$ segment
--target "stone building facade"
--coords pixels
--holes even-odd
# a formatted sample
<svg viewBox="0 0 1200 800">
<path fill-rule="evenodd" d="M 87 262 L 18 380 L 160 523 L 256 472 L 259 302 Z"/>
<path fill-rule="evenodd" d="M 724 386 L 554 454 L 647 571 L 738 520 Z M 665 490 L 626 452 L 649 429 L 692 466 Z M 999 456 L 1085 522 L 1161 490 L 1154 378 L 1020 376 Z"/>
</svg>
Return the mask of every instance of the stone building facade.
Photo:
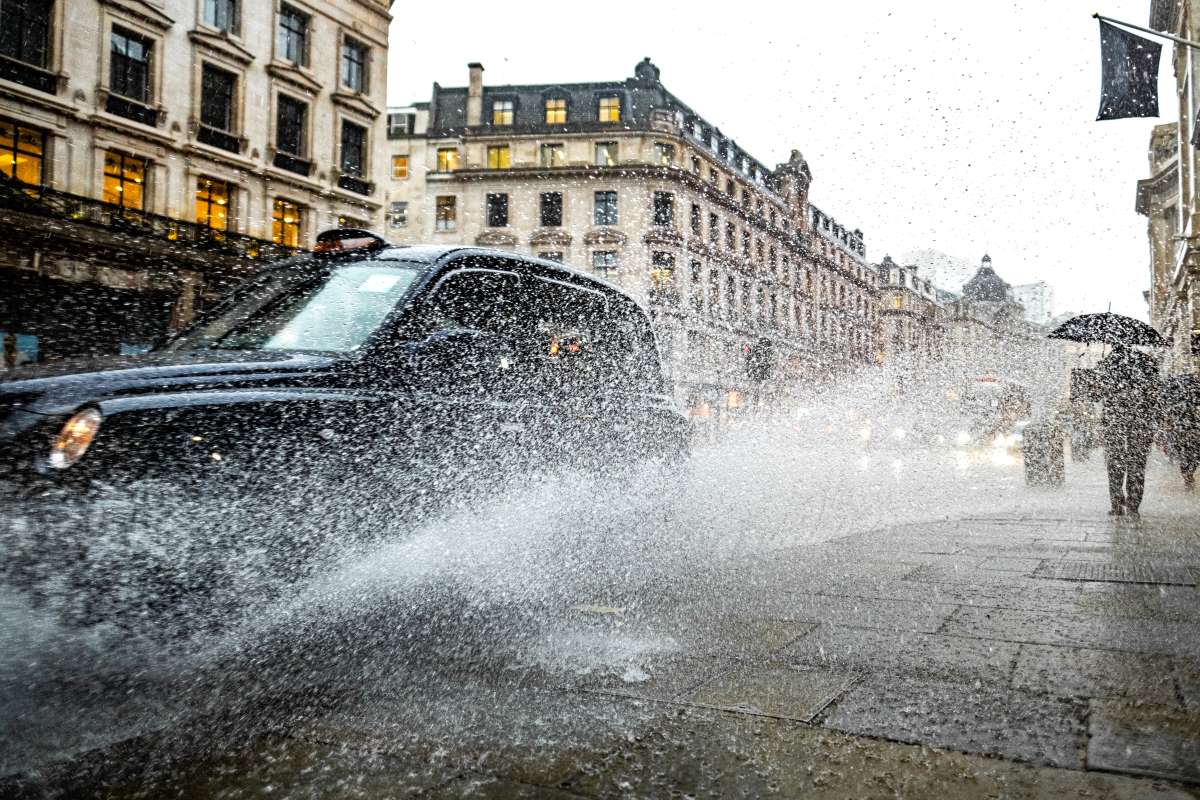
<svg viewBox="0 0 1200 800">
<path fill-rule="evenodd" d="M 1200 362 L 1200 263 L 1195 254 L 1187 255 L 1195 245 L 1178 236 L 1185 215 L 1181 210 L 1180 153 L 1178 139 L 1179 123 L 1170 123 L 1153 128 L 1148 155 L 1151 176 L 1137 183 L 1136 210 L 1147 218 L 1150 270 L 1149 288 L 1145 293 L 1151 324 L 1169 340 L 1170 348 L 1164 355 L 1165 367 L 1172 372 L 1196 372 Z"/>
<path fill-rule="evenodd" d="M 917 365 L 926 363 L 940 356 L 944 308 L 938 303 L 937 290 L 929 280 L 922 277 L 917 266 L 901 266 L 888 256 L 877 267 L 879 274 L 877 352 L 875 358 L 880 363 L 891 363 L 902 359 Z"/>
<path fill-rule="evenodd" d="M 310 246 L 317 231 L 343 224 L 382 226 L 388 169 L 385 131 L 388 0 L 277 0 L 265 5 L 229 0 L 16 0 L 0 4 L 0 29 L 18 32 L 0 39 L 0 215 L 8 233 L 0 250 L 0 330 L 6 338 L 6 362 L 139 348 L 168 327 L 185 324 L 204 303 L 271 256 Z"/>
<path fill-rule="evenodd" d="M 1147 296 L 1152 324 L 1169 339 L 1171 346 L 1164 359 L 1166 369 L 1173 372 L 1200 373 L 1200 208 L 1196 199 L 1200 196 L 1200 162 L 1194 142 L 1200 141 L 1196 118 L 1200 109 L 1200 54 L 1193 48 L 1175 44 L 1172 60 L 1178 106 L 1178 124 L 1154 127 L 1150 144 L 1150 177 L 1137 184 L 1137 210 L 1147 216 L 1150 251 L 1150 286 Z M 1200 40 L 1200 0 L 1150 0 L 1148 27 L 1192 41 Z"/>
<path fill-rule="evenodd" d="M 1011 286 L 998 275 L 989 256 L 984 255 L 976 274 L 964 284 L 962 294 L 946 305 L 943 326 L 943 365 L 951 372 L 964 376 L 985 374 L 1046 386 L 1062 379 L 1061 343 L 1046 338 L 1047 327 L 1027 321 L 1024 307 L 1014 299 Z"/>
<path fill-rule="evenodd" d="M 699 417 L 719 415 L 770 389 L 869 362 L 873 357 L 877 273 L 867 262 L 863 234 L 840 224 L 807 201 L 813 173 L 799 152 L 772 168 L 759 161 L 663 87 L 658 69 L 646 58 L 628 80 L 599 83 L 484 86 L 482 65 L 469 64 L 467 86 L 449 89 L 435 83 L 430 101 L 390 111 L 392 178 L 387 235 L 396 242 L 460 243 L 502 248 L 564 262 L 594 272 L 621 286 L 650 310 L 679 398 Z M 747 362 L 765 356 L 773 368 L 766 387 L 753 380 Z"/>
</svg>

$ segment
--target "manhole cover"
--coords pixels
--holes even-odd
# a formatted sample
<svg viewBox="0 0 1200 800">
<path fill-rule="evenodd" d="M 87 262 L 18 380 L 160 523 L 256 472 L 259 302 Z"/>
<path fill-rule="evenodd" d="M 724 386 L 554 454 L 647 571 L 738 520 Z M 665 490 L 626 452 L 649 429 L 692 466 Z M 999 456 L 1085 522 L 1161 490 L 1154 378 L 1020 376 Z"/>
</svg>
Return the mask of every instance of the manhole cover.
<svg viewBox="0 0 1200 800">
<path fill-rule="evenodd" d="M 1066 561 L 1062 562 L 1044 561 L 1031 575 L 1036 578 L 1063 580 L 1196 586 L 1196 581 L 1191 571 L 1185 566 L 1162 566 Z"/>
</svg>

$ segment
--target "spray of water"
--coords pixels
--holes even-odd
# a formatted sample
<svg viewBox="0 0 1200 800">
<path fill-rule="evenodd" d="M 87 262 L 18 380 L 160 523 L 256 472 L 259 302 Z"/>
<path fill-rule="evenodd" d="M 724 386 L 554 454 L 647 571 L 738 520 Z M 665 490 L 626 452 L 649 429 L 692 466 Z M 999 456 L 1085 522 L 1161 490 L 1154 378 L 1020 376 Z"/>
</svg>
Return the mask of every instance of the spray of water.
<svg viewBox="0 0 1200 800">
<path fill-rule="evenodd" d="M 457 664 L 489 662 L 513 673 L 611 674 L 632 683 L 647 679 L 643 659 L 679 651 L 689 635 L 677 620 L 740 606 L 752 609 L 764 581 L 781 579 L 769 568 L 775 554 L 875 528 L 976 514 L 1041 513 L 1104 503 L 1097 474 L 1060 493 L 1025 488 L 1019 458 L 987 446 L 955 447 L 959 410 L 947 389 L 964 379 L 963 369 L 926 370 L 918 382 L 900 365 L 816 390 L 796 390 L 769 412 L 748 415 L 681 465 L 650 463 L 603 471 L 545 468 L 510 479 L 500 490 L 471 494 L 410 520 L 360 501 L 328 503 L 310 498 L 294 509 L 231 503 L 200 517 L 167 487 L 149 487 L 150 496 L 104 498 L 59 519 L 31 515 L 5 523 L 9 579 L 26 587 L 0 593 L 0 775 L 31 769 L 91 748 L 209 715 L 235 731 L 273 709 L 286 708 L 281 725 L 312 702 L 403 674 L 438 674 L 451 683 Z M 100 613 L 121 605 L 137 607 L 148 632 L 62 611 L 78 609 L 79 574 L 69 575 L 69 554 L 46 544 L 70 526 L 85 523 L 95 538 L 88 557 Z M 160 616 L 158 597 L 143 597 L 130 568 L 150 563 L 168 571 L 175 586 L 208 579 L 221 564 L 223 592 L 181 615 Z M 303 569 L 277 574 L 268 568 L 281 541 L 313 543 L 316 554 Z M 1062 387 L 1045 381 L 1035 393 L 1034 412 L 1051 411 Z M 235 535 L 252 535 L 232 562 L 221 559 L 221 549 Z M 427 680 L 411 690 L 410 703 L 434 703 Z M 1029 368 L 1038 381 L 1054 370 L 1038 362 Z"/>
</svg>

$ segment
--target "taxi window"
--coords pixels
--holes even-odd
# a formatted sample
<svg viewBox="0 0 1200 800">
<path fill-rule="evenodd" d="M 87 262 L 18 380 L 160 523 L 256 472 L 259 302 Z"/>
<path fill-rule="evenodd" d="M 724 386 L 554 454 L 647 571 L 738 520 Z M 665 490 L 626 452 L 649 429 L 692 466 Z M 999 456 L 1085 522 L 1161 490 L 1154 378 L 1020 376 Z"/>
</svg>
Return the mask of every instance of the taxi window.
<svg viewBox="0 0 1200 800">
<path fill-rule="evenodd" d="M 537 365 L 539 384 L 543 390 L 569 398 L 586 399 L 589 395 L 628 391 L 656 391 L 659 366 L 652 336 L 644 317 L 634 304 L 598 291 L 554 281 L 537 280 L 526 294 L 531 315 L 529 345 L 530 355 Z"/>
<path fill-rule="evenodd" d="M 198 348 L 282 351 L 350 352 L 359 348 L 381 325 L 407 291 L 419 272 L 414 268 L 393 263 L 368 262 L 340 265 L 318 273 L 275 273 L 239 292 L 234 301 L 172 345 L 173 349 Z"/>
</svg>

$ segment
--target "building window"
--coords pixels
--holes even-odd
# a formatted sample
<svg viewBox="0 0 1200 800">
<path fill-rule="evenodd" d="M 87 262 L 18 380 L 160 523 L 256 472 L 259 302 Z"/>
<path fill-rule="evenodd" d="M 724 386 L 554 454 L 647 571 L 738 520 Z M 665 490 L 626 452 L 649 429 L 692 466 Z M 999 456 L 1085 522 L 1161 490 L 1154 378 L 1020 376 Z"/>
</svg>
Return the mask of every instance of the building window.
<svg viewBox="0 0 1200 800">
<path fill-rule="evenodd" d="M 442 231 L 451 231 L 457 228 L 456 197 L 452 196 L 437 196 L 435 203 L 435 230 Z"/>
<path fill-rule="evenodd" d="M 487 147 L 487 165 L 489 169 L 509 169 L 511 162 L 510 155 L 511 153 L 509 145 L 495 145 Z"/>
<path fill-rule="evenodd" d="M 235 31 L 237 22 L 236 17 L 236 0 L 204 0 L 203 11 L 204 24 L 226 33 L 231 33 Z"/>
<path fill-rule="evenodd" d="M 407 113 L 394 112 L 387 115 L 387 138 L 392 139 L 401 138 L 409 135 L 414 132 L 415 124 L 415 114 Z"/>
<path fill-rule="evenodd" d="M 202 70 L 200 112 L 200 121 L 203 126 L 227 133 L 233 132 L 235 127 L 235 118 L 234 111 L 236 88 L 236 75 L 204 63 Z"/>
<path fill-rule="evenodd" d="M 654 148 L 654 160 L 657 165 L 666 166 L 670 166 L 674 164 L 675 156 L 675 149 L 674 145 L 663 143 L 655 143 Z"/>
<path fill-rule="evenodd" d="M 226 231 L 228 227 L 230 189 L 229 184 L 223 181 L 200 177 L 197 181 L 197 186 L 195 196 L 195 220 L 200 225 L 218 231 Z"/>
<path fill-rule="evenodd" d="M 401 180 L 409 178 L 409 156 L 405 155 L 396 155 L 392 157 L 392 175 L 393 179 Z"/>
<path fill-rule="evenodd" d="M 894 295 L 892 299 L 892 304 L 894 309 L 903 309 L 903 299 L 901 295 Z"/>
<path fill-rule="evenodd" d="M 751 254 L 751 234 L 747 231 L 743 231 L 741 235 L 742 253 L 744 258 L 749 261 Z"/>
<path fill-rule="evenodd" d="M 702 232 L 702 211 L 698 204 L 693 203 L 690 207 L 690 229 L 692 234 L 696 236 L 700 236 Z"/>
<path fill-rule="evenodd" d="M 618 199 L 616 191 L 597 191 L 594 195 L 594 224 L 599 225 L 618 225 Z"/>
<path fill-rule="evenodd" d="M 459 163 L 459 154 L 457 148 L 438 148 L 437 153 L 437 172 L 451 172 L 458 169 Z"/>
<path fill-rule="evenodd" d="M 49 66 L 50 44 L 50 30 L 53 0 L 5 0 L 0 6 L 0 54 L 15 61 L 45 69 Z"/>
<path fill-rule="evenodd" d="M 492 121 L 493 125 L 512 125 L 514 120 L 514 102 L 511 100 L 498 100 L 493 102 L 492 111 Z"/>
<path fill-rule="evenodd" d="M 616 142 L 598 142 L 595 146 L 595 164 L 599 166 L 616 166 L 618 158 L 618 146 Z"/>
<path fill-rule="evenodd" d="M 701 173 L 701 160 L 697 157 L 691 157 L 691 170 L 694 176 L 699 176 Z"/>
<path fill-rule="evenodd" d="M 305 14 L 288 6 L 283 6 L 280 11 L 277 46 L 277 56 L 296 65 L 304 65 L 306 61 L 306 55 L 309 17 Z"/>
<path fill-rule="evenodd" d="M 618 266 L 617 251 L 592 251 L 592 266 L 594 270 L 605 276 Z"/>
<path fill-rule="evenodd" d="M 548 143 L 540 145 L 540 166 L 546 168 L 560 167 L 566 165 L 565 152 L 565 148 L 563 144 L 559 143 Z"/>
<path fill-rule="evenodd" d="M 152 42 L 142 37 L 114 27 L 111 36 L 110 89 L 112 93 L 145 104 L 150 102 L 150 68 L 152 52 Z"/>
<path fill-rule="evenodd" d="M 600 122 L 620 122 L 621 118 L 620 99 L 618 96 L 605 96 L 598 99 L 598 118 Z"/>
<path fill-rule="evenodd" d="M 563 196 L 561 192 L 540 193 L 539 206 L 539 215 L 541 227 L 558 227 L 562 225 L 563 217 Z"/>
<path fill-rule="evenodd" d="M 674 225 L 674 195 L 669 192 L 654 192 L 653 197 L 653 224 L 656 226 L 668 227 Z"/>
<path fill-rule="evenodd" d="M 279 95 L 277 104 L 276 149 L 282 152 L 297 156 L 303 156 L 306 149 L 306 128 L 307 104 L 285 95 Z"/>
<path fill-rule="evenodd" d="M 698 312 L 703 310 L 704 299 L 703 290 L 701 284 L 703 272 L 703 268 L 701 262 L 693 259 L 690 264 L 691 296 L 691 303 L 693 310 Z"/>
<path fill-rule="evenodd" d="M 41 186 L 44 180 L 44 135 L 39 131 L 0 119 L 0 174 L 9 179 L 14 179 L 30 186 Z"/>
<path fill-rule="evenodd" d="M 343 175 L 361 178 L 365 171 L 366 141 L 366 129 L 362 126 L 343 120 L 341 130 L 340 170 Z"/>
<path fill-rule="evenodd" d="M 509 220 L 509 195 L 504 193 L 488 193 L 486 197 L 486 223 L 488 227 L 507 227 Z"/>
<path fill-rule="evenodd" d="M 402 228 L 407 226 L 408 222 L 408 202 L 404 201 L 394 201 L 389 205 L 388 219 L 390 227 L 397 228 Z"/>
<path fill-rule="evenodd" d="M 144 193 L 146 174 L 146 161 L 117 152 L 109 151 L 105 153 L 103 193 L 102 198 L 104 202 L 133 210 L 144 210 Z"/>
<path fill-rule="evenodd" d="M 341 84 L 355 93 L 364 93 L 367 89 L 366 72 L 368 56 L 367 46 L 353 39 L 347 37 L 343 39 L 341 58 Z"/>
<path fill-rule="evenodd" d="M 732 251 L 736 246 L 736 227 L 734 223 L 730 222 L 726 224 L 725 237 L 726 248 Z"/>
<path fill-rule="evenodd" d="M 675 267 L 675 259 L 673 254 L 668 252 L 652 252 L 650 277 L 652 289 L 660 292 L 669 290 L 673 283 Z"/>
<path fill-rule="evenodd" d="M 538 253 L 538 257 L 542 259 L 559 263 L 564 263 L 564 254 L 560 251 L 544 251 Z"/>
<path fill-rule="evenodd" d="M 566 99 L 560 98 L 553 98 L 545 100 L 545 124 L 565 124 L 567 120 L 567 103 Z"/>
<path fill-rule="evenodd" d="M 719 220 L 717 214 L 711 212 L 709 215 L 708 238 L 709 242 L 715 245 L 719 242 Z"/>
<path fill-rule="evenodd" d="M 274 201 L 272 220 L 272 241 L 287 247 L 299 247 L 301 235 L 302 208 L 297 204 L 277 197 Z"/>
</svg>

